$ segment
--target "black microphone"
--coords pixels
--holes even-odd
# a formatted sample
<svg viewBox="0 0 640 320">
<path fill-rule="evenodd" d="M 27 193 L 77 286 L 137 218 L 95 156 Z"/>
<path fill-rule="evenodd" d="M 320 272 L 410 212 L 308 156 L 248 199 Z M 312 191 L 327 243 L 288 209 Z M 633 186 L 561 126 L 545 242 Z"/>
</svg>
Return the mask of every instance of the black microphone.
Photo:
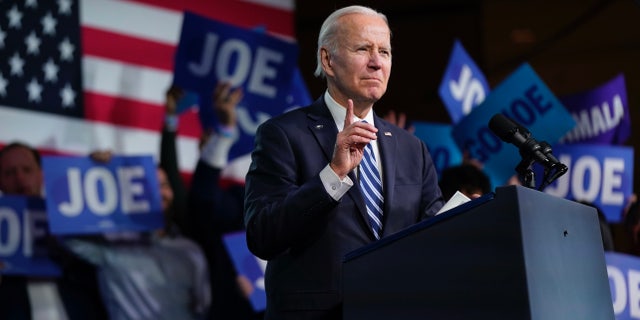
<svg viewBox="0 0 640 320">
<path fill-rule="evenodd" d="M 551 146 L 545 141 L 539 142 L 532 137 L 530 132 L 524 127 L 518 123 L 501 114 L 496 114 L 491 119 L 489 123 L 489 127 L 502 141 L 513 144 L 518 148 L 523 160 L 516 168 L 522 179 L 525 181 L 526 185 L 533 188 L 535 184 L 532 170 L 525 168 L 530 166 L 533 162 L 537 162 L 545 167 L 544 178 L 538 190 L 542 190 L 547 186 L 568 171 L 568 167 L 560 162 L 553 156 Z"/>
<path fill-rule="evenodd" d="M 551 155 L 551 147 L 544 141 L 543 145 L 533 138 L 528 130 L 521 125 L 505 116 L 502 114 L 496 114 L 491 119 L 489 123 L 489 127 L 502 141 L 513 144 L 518 147 L 521 155 L 525 158 L 529 158 L 539 163 L 548 168 L 551 168 L 559 163 L 557 159 Z"/>
</svg>

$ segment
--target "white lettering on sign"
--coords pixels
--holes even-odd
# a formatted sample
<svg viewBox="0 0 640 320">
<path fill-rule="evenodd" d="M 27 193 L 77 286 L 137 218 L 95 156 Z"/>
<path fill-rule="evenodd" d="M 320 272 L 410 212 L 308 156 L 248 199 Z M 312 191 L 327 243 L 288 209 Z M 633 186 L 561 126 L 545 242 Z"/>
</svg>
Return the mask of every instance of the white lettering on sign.
<svg viewBox="0 0 640 320">
<path fill-rule="evenodd" d="M 622 205 L 624 201 L 624 195 L 620 189 L 622 186 L 622 176 L 625 166 L 623 159 L 607 157 L 602 160 L 602 163 L 595 157 L 587 155 L 579 157 L 572 166 L 571 156 L 566 154 L 561 154 L 558 158 L 560 162 L 567 165 L 569 169 L 567 173 L 558 179 L 555 184 L 548 186 L 544 191 L 549 194 L 564 198 L 568 196 L 570 191 L 573 199 L 591 202 L 595 202 L 599 196 L 601 204 L 616 205 Z"/>
<path fill-rule="evenodd" d="M 144 177 L 145 172 L 143 166 L 131 166 L 116 168 L 116 176 L 106 168 L 100 167 L 89 168 L 83 177 L 80 169 L 71 167 L 67 171 L 67 177 L 69 189 L 69 201 L 60 203 L 57 208 L 62 214 L 68 217 L 78 216 L 84 210 L 85 204 L 91 212 L 99 216 L 106 216 L 111 214 L 120 206 L 121 211 L 126 214 L 149 212 L 150 206 L 148 200 L 136 198 L 145 194 L 144 184 L 134 181 Z"/>
<path fill-rule="evenodd" d="M 21 228 L 19 218 L 16 212 L 12 208 L 4 207 L 0 207 L 0 227 L 4 226 L 6 233 L 6 237 L 0 237 L 0 256 L 10 256 L 16 252 L 20 244 L 20 232 Z"/>
<path fill-rule="evenodd" d="M 533 84 L 522 93 L 522 97 L 515 98 L 501 113 L 523 125 L 528 126 L 533 124 L 542 118 L 546 113 L 552 109 L 553 105 L 539 89 L 537 85 Z M 468 137 L 463 142 L 462 149 L 468 151 L 471 157 L 481 162 L 485 162 L 492 156 L 500 152 L 504 144 L 487 126 L 483 126 L 478 129 L 476 133 Z"/>
<path fill-rule="evenodd" d="M 276 97 L 278 88 L 267 81 L 277 78 L 278 72 L 278 66 L 285 63 L 283 54 L 265 47 L 258 47 L 255 51 L 255 57 L 249 44 L 239 39 L 227 39 L 221 43 L 218 35 L 214 33 L 207 33 L 205 37 L 200 62 L 188 62 L 188 69 L 195 75 L 201 77 L 207 77 L 212 71 L 216 73 L 216 77 L 221 81 L 229 82 L 233 86 L 238 86 L 247 82 L 247 92 L 269 98 Z"/>
<path fill-rule="evenodd" d="M 10 256 L 16 254 L 22 245 L 22 254 L 26 257 L 32 257 L 34 252 L 33 244 L 35 239 L 46 236 L 46 225 L 41 222 L 46 221 L 46 213 L 42 211 L 35 211 L 25 210 L 23 217 L 23 222 L 21 226 L 18 213 L 12 208 L 8 207 L 0 207 L 0 226 L 5 225 L 5 229 L 7 233 L 6 237 L 0 237 L 0 256 Z"/>
<path fill-rule="evenodd" d="M 246 80 L 250 71 L 252 56 L 250 46 L 244 42 L 236 39 L 230 39 L 222 44 L 216 63 L 215 73 L 218 79 L 228 82 L 233 86 L 238 86 Z M 234 57 L 237 59 L 236 63 L 232 65 L 232 60 Z M 235 66 L 234 70 L 229 70 L 231 66 Z"/>
<path fill-rule="evenodd" d="M 618 267 L 607 265 L 607 271 L 609 280 L 611 287 L 614 313 L 618 315 L 622 314 L 629 305 L 629 314 L 631 319 L 640 319 L 640 272 L 636 270 L 630 269 L 627 272 L 626 279 L 624 274 Z"/>
<path fill-rule="evenodd" d="M 278 65 L 283 63 L 284 57 L 281 53 L 265 48 L 257 48 L 256 57 L 253 68 L 253 72 L 248 85 L 248 91 L 270 98 L 275 98 L 277 94 L 277 88 L 274 86 L 266 84 L 266 80 L 274 80 L 277 76 L 277 68 L 273 67 L 273 65 Z"/>
<path fill-rule="evenodd" d="M 486 94 L 482 85 L 478 79 L 473 77 L 471 68 L 466 64 L 462 66 L 458 81 L 452 80 L 449 83 L 449 89 L 454 99 L 462 102 L 462 111 L 464 115 L 469 114 L 474 106 L 479 105 L 485 98 Z"/>
<path fill-rule="evenodd" d="M 84 187 L 86 203 L 90 210 L 95 214 L 99 216 L 105 216 L 111 214 L 117 206 L 118 199 L 115 179 L 109 170 L 105 168 L 98 167 L 96 168 L 91 168 L 86 172 L 83 185 Z M 101 185 L 104 191 L 101 200 L 99 189 Z"/>
<path fill-rule="evenodd" d="M 145 194 L 144 185 L 137 180 L 144 177 L 144 168 L 140 166 L 136 166 L 134 167 L 126 167 L 118 168 L 117 175 L 118 173 L 118 180 L 120 189 L 121 199 L 122 211 L 126 213 L 134 213 L 147 212 L 151 209 L 149 202 L 145 200 L 135 200 Z"/>
<path fill-rule="evenodd" d="M 594 106 L 589 109 L 582 110 L 578 113 L 572 113 L 572 116 L 577 124 L 561 141 L 567 143 L 595 137 L 617 127 L 625 116 L 624 107 L 620 95 L 616 94 L 613 98 L 613 114 L 607 101 L 603 102 L 600 106 Z"/>
</svg>

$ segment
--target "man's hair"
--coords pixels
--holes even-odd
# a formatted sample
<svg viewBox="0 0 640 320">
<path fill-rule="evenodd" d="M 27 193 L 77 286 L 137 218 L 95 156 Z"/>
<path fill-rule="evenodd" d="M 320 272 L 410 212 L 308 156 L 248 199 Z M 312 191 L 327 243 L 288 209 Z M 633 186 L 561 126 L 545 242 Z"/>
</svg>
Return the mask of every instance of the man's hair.
<svg viewBox="0 0 640 320">
<path fill-rule="evenodd" d="M 339 9 L 335 11 L 327 17 L 321 27 L 318 38 L 317 55 L 317 66 L 314 75 L 322 78 L 327 77 L 322 67 L 321 48 L 325 47 L 332 55 L 337 51 L 338 45 L 337 31 L 339 30 L 338 20 L 343 16 L 351 14 L 361 14 L 375 16 L 382 18 L 388 25 L 387 17 L 383 14 L 371 8 L 364 6 L 354 5 Z"/>
<path fill-rule="evenodd" d="M 21 148 L 25 149 L 32 153 L 36 162 L 39 168 L 40 166 L 41 168 L 41 158 L 40 154 L 38 150 L 22 142 L 13 142 L 3 147 L 5 148 L 0 149 L 0 160 L 8 151 Z M 2 169 L 1 166 L 1 160 L 0 163 L 0 170 Z"/>
</svg>

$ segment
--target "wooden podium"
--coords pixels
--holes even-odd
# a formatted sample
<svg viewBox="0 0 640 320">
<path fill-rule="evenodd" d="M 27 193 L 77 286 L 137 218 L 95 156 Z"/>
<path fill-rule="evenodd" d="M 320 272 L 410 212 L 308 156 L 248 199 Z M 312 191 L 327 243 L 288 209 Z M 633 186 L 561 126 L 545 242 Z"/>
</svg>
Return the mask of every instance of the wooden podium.
<svg viewBox="0 0 640 320">
<path fill-rule="evenodd" d="M 532 319 L 539 320 L 566 319 L 595 320 L 615 319 L 596 209 L 520 186 L 498 187 L 495 193 L 476 199 L 346 255 L 343 266 L 344 320 L 377 319 L 447 319 Z"/>
</svg>

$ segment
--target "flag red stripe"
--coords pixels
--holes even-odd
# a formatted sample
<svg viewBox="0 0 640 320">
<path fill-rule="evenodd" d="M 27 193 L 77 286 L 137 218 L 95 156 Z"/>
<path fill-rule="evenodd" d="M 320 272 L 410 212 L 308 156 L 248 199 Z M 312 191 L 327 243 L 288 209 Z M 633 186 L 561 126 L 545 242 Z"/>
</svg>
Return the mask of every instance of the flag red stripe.
<svg viewBox="0 0 640 320">
<path fill-rule="evenodd" d="M 264 25 L 269 32 L 294 37 L 294 26 L 293 11 L 281 9 L 249 2 L 239 1 L 218 1 L 184 0 L 180 1 L 170 0 L 136 0 L 132 2 L 137 2 L 178 11 L 189 11 L 223 22 L 243 27 L 251 28 Z"/>
<path fill-rule="evenodd" d="M 160 130 L 162 126 L 164 118 L 164 109 L 160 106 L 120 97 L 109 96 L 92 92 L 84 92 L 85 106 L 85 118 L 89 120 L 156 131 Z M 192 112 L 188 112 L 180 119 L 179 134 L 192 137 L 200 138 L 201 130 L 197 116 L 187 114 Z"/>
<path fill-rule="evenodd" d="M 126 63 L 146 66 L 169 71 L 173 70 L 176 47 L 142 38 L 132 37 L 86 26 L 83 26 L 81 32 L 81 38 L 84 54 L 116 60 Z"/>
</svg>

